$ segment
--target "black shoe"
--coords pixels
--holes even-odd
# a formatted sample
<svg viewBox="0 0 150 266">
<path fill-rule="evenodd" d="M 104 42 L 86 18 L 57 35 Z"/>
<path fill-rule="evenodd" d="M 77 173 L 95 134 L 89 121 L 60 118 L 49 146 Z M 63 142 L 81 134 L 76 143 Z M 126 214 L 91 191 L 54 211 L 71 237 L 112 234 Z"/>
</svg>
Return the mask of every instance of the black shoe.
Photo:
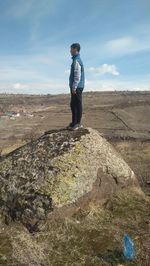
<svg viewBox="0 0 150 266">
<path fill-rule="evenodd" d="M 83 127 L 80 123 L 75 124 L 72 128 L 72 130 L 76 130 Z"/>
<path fill-rule="evenodd" d="M 67 126 L 68 129 L 72 128 L 75 124 L 72 122 Z"/>
</svg>

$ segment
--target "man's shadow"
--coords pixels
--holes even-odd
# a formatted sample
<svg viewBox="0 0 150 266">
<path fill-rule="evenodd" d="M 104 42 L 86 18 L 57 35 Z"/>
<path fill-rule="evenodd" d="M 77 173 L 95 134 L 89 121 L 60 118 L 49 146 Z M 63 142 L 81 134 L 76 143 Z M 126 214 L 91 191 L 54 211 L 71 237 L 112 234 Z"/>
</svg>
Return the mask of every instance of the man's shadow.
<svg viewBox="0 0 150 266">
<path fill-rule="evenodd" d="M 44 135 L 48 134 L 55 133 L 63 131 L 70 130 L 69 128 L 65 127 L 64 128 L 52 129 L 44 132 Z"/>
</svg>

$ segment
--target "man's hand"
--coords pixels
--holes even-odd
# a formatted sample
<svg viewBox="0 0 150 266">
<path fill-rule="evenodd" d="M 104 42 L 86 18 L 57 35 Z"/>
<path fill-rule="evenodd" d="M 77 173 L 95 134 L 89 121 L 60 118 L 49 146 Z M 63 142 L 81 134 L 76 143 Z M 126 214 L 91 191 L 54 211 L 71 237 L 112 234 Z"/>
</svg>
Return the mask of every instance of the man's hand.
<svg viewBox="0 0 150 266">
<path fill-rule="evenodd" d="M 76 89 L 74 87 L 72 90 L 73 95 L 74 94 L 76 94 Z"/>
</svg>

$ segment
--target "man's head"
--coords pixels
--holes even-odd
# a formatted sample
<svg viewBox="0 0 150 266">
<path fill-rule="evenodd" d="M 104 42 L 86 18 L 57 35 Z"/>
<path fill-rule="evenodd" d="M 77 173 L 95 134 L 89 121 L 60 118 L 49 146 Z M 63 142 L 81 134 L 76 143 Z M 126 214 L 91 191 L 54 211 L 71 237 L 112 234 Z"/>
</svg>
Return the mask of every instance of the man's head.
<svg viewBox="0 0 150 266">
<path fill-rule="evenodd" d="M 73 43 L 70 47 L 70 52 L 72 56 L 75 55 L 80 52 L 80 44 L 78 43 Z"/>
</svg>

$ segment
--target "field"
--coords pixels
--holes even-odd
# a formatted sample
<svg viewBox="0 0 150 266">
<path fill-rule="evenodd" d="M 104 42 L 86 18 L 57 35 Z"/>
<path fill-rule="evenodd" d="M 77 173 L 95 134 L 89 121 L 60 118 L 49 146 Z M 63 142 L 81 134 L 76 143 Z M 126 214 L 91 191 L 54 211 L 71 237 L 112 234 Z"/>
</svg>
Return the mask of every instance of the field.
<svg viewBox="0 0 150 266">
<path fill-rule="evenodd" d="M 54 265 L 67 266 L 78 266 L 82 265 L 91 266 L 112 266 L 123 266 L 127 265 L 134 266 L 149 266 L 150 256 L 149 230 L 150 178 L 150 92 L 83 92 L 83 115 L 82 124 L 86 127 L 91 127 L 96 129 L 103 134 L 114 147 L 119 151 L 121 155 L 134 171 L 145 193 L 145 196 L 139 195 L 130 190 L 119 193 L 108 200 L 103 207 L 91 205 L 77 213 L 71 218 L 55 221 L 49 221 L 45 224 L 40 232 L 34 235 L 29 234 L 25 228 L 19 223 L 11 223 L 8 225 L 0 224 L 0 265 L 31 266 L 35 265 L 42 266 Z M 69 124 L 71 118 L 70 107 L 70 94 L 54 95 L 12 95 L 0 94 L 0 138 L 1 156 L 41 135 L 46 131 L 53 128 L 62 128 Z M 122 239 L 125 232 L 128 232 L 132 237 L 136 246 L 136 259 L 132 262 L 125 261 L 122 255 Z"/>
<path fill-rule="evenodd" d="M 150 183 L 149 179 L 150 173 L 150 101 L 150 92 L 83 92 L 83 113 L 82 122 L 85 127 L 91 127 L 96 129 L 104 135 L 120 152 L 125 159 L 133 169 L 137 175 L 142 185 L 148 194 Z M 0 144 L 1 154 L 5 154 L 30 140 L 39 136 L 49 129 L 65 127 L 71 121 L 70 104 L 70 94 L 50 95 L 26 95 L 0 94 Z M 18 112 L 19 116 L 15 116 Z"/>
</svg>

